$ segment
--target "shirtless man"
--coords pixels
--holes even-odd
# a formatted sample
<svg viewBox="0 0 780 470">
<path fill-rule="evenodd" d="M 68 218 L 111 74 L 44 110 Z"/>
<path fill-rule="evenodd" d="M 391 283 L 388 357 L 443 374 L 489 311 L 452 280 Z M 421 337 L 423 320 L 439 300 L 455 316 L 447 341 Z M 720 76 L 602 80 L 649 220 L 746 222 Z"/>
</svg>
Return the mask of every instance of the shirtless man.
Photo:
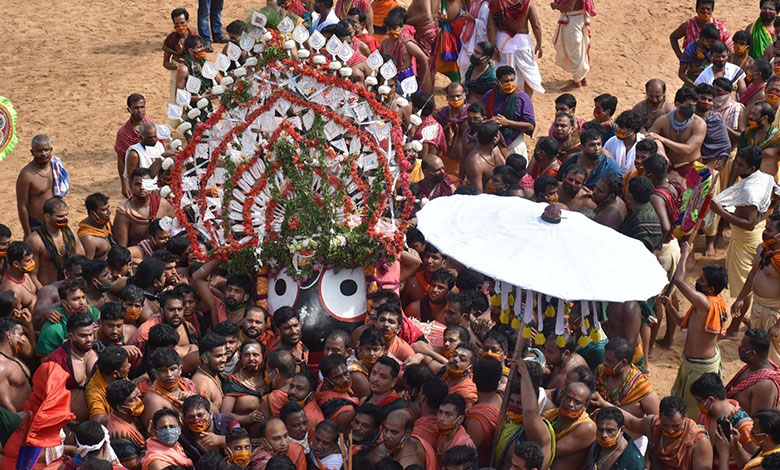
<svg viewBox="0 0 780 470">
<path fill-rule="evenodd" d="M 38 290 L 42 287 L 33 273 L 35 266 L 32 248 L 26 243 L 17 241 L 9 244 L 7 258 L 8 266 L 0 284 L 0 288 L 4 291 L 9 290 L 14 293 L 17 305 L 14 307 L 19 310 L 27 308 L 31 313 L 35 307 Z"/>
<path fill-rule="evenodd" d="M 727 286 L 728 274 L 723 266 L 711 264 L 704 266 L 694 288 L 685 281 L 687 259 L 693 247 L 686 241 L 681 246 L 681 258 L 673 279 L 674 285 L 691 304 L 691 307 L 684 316 L 669 302 L 667 296 L 662 295 L 657 299 L 666 306 L 667 311 L 683 329 L 688 329 L 681 363 L 677 377 L 671 391 L 672 395 L 684 398 L 688 407 L 688 416 L 695 417 L 698 413 L 695 397 L 690 393 L 690 384 L 707 372 L 721 373 L 721 358 L 717 343 L 718 337 L 724 335 L 729 318 L 724 301 L 718 294 Z"/>
<path fill-rule="evenodd" d="M 24 334 L 22 326 L 15 318 L 0 318 L 0 386 L 4 392 L 0 396 L 0 405 L 8 411 L 17 412 L 22 410 L 22 405 L 32 391 L 31 374 L 29 367 L 17 357 L 20 349 L 24 343 L 29 342 Z"/>
<path fill-rule="evenodd" d="M 684 180 L 689 170 L 693 169 L 693 162 L 699 160 L 701 156 L 700 148 L 706 134 L 706 122 L 694 113 L 699 97 L 693 89 L 685 87 L 677 91 L 674 102 L 676 110 L 660 117 L 655 121 L 646 137 L 654 140 L 665 147 L 666 154 L 675 172 Z"/>
<path fill-rule="evenodd" d="M 198 355 L 198 348 L 195 342 L 196 334 L 194 327 L 184 320 L 184 297 L 175 290 L 164 291 L 160 296 L 159 303 L 161 310 L 159 316 L 153 316 L 140 326 L 129 343 L 143 350 L 151 328 L 161 323 L 166 323 L 175 329 L 179 337 L 179 341 L 175 348 L 182 360 L 185 369 L 189 369 L 191 361 Z M 186 374 L 191 371 L 185 370 Z"/>
<path fill-rule="evenodd" d="M 624 338 L 634 349 L 634 355 L 632 359 L 632 363 L 644 370 L 647 370 L 646 361 L 644 357 L 642 341 L 640 331 L 643 321 L 642 313 L 638 302 L 634 301 L 618 303 L 613 302 L 608 304 L 606 313 L 608 321 L 602 324 L 605 333 L 608 338 Z"/>
<path fill-rule="evenodd" d="M 218 377 L 224 370 L 227 359 L 225 338 L 210 331 L 200 339 L 198 345 L 200 356 L 200 364 L 192 379 L 200 391 L 211 403 L 213 410 L 220 410 L 224 396 L 221 379 Z"/>
<path fill-rule="evenodd" d="M 82 270 L 82 276 L 86 284 L 86 289 L 85 293 L 90 304 L 100 309 L 105 302 L 118 299 L 110 293 L 114 279 L 106 261 L 99 259 L 97 260 L 91 260 L 84 264 Z"/>
<path fill-rule="evenodd" d="M 440 38 L 438 21 L 441 4 L 440 0 L 412 0 L 407 13 L 406 23 L 415 27 L 414 39 L 426 58 L 430 58 L 430 63 L 427 59 L 423 64 L 418 62 L 417 69 L 420 74 L 419 80 L 422 90 L 428 93 L 434 93 L 435 69 L 435 57 L 439 51 Z M 391 29 L 388 25 L 388 35 Z"/>
<path fill-rule="evenodd" d="M 744 315 L 745 299 L 752 293 L 754 299 L 751 316 L 754 328 L 761 328 L 768 332 L 771 340 L 769 356 L 772 361 L 776 363 L 780 360 L 780 252 L 778 248 L 780 244 L 780 214 L 773 214 L 768 217 L 765 229 L 762 234 L 763 242 L 758 248 L 751 270 L 748 275 L 745 283 L 730 309 L 735 317 Z"/>
<path fill-rule="evenodd" d="M 586 360 L 575 351 L 577 345 L 573 336 L 566 334 L 564 336 L 566 343 L 563 348 L 559 348 L 555 340 L 546 341 L 543 346 L 542 350 L 546 360 L 546 375 L 544 381 L 546 389 L 557 389 L 562 387 L 565 383 L 567 374 L 573 369 L 579 366 L 587 366 Z"/>
<path fill-rule="evenodd" d="M 756 59 L 747 71 L 747 76 L 745 80 L 748 86 L 746 90 L 740 95 L 740 102 L 744 104 L 745 108 L 740 117 L 740 126 L 744 128 L 747 123 L 748 118 L 748 114 L 755 104 L 766 100 L 766 85 L 768 81 L 773 75 L 773 66 L 768 61 L 761 59 Z"/>
<path fill-rule="evenodd" d="M 593 391 L 585 384 L 581 382 L 572 382 L 565 387 L 560 406 L 557 408 L 546 411 L 543 416 L 552 423 L 555 434 L 555 458 L 550 466 L 550 470 L 566 470 L 580 467 L 582 463 L 586 458 L 589 450 L 596 438 L 596 424 L 587 416 L 587 408 L 590 403 L 590 398 Z"/>
<path fill-rule="evenodd" d="M 673 103 L 666 101 L 666 84 L 660 79 L 655 78 L 650 80 L 645 84 L 646 99 L 636 104 L 633 108 L 634 111 L 646 116 L 646 120 L 644 129 L 650 129 L 658 118 L 671 112 L 676 108 Z"/>
<path fill-rule="evenodd" d="M 65 261 L 75 254 L 84 255 L 84 249 L 79 239 L 75 237 L 68 224 L 68 207 L 62 198 L 54 196 L 43 204 L 44 224 L 25 238 L 25 242 L 32 248 L 35 261 L 34 273 L 42 285 L 47 285 L 59 280 L 65 279 Z"/>
<path fill-rule="evenodd" d="M 402 80 L 414 75 L 412 67 L 412 58 L 416 58 L 418 78 L 418 83 L 422 84 L 428 81 L 428 76 L 434 74 L 429 71 L 429 59 L 434 60 L 429 50 L 427 54 L 414 39 L 403 32 L 404 18 L 401 10 L 393 9 L 385 19 L 384 24 L 387 29 L 388 37 L 382 41 L 379 50 L 381 54 L 393 57 L 398 71 L 397 80 Z M 413 7 L 418 3 L 431 3 L 432 0 L 416 0 L 411 6 Z M 431 84 L 431 92 L 434 89 Z"/>
<path fill-rule="evenodd" d="M 76 421 L 83 421 L 89 419 L 89 411 L 86 399 L 85 388 L 99 356 L 93 349 L 94 339 L 94 318 L 88 313 L 78 312 L 70 315 L 67 327 L 67 340 L 47 357 L 44 362 L 50 361 L 58 364 L 71 375 L 65 385 L 71 393 L 71 410 L 76 416 Z"/>
<path fill-rule="evenodd" d="M 769 360 L 769 354 L 771 346 L 769 334 L 761 329 L 752 328 L 747 330 L 739 346 L 739 358 L 745 364 L 735 375 L 726 386 L 727 397 L 738 401 L 740 406 L 751 416 L 759 410 L 776 408 L 780 400 L 780 367 Z"/>
<path fill-rule="evenodd" d="M 385 457 L 391 458 L 405 468 L 414 465 L 419 465 L 425 468 L 432 468 L 431 459 L 436 460 L 436 455 L 431 445 L 415 436 L 414 431 L 414 419 L 407 410 L 398 409 L 389 413 L 382 427 L 382 433 L 381 438 L 384 446 L 379 446 Z"/>
<path fill-rule="evenodd" d="M 174 217 L 174 210 L 168 201 L 162 198 L 158 194 L 146 189 L 146 185 L 153 183 L 149 169 L 145 168 L 138 168 L 132 173 L 130 178 L 132 197 L 119 205 L 114 219 L 113 232 L 116 242 L 124 246 L 135 246 L 148 236 L 148 224 L 155 219 L 167 216 Z"/>
<path fill-rule="evenodd" d="M 44 215 L 42 209 L 44 202 L 54 196 L 53 185 L 53 175 L 51 167 L 52 149 L 51 139 L 44 135 L 36 135 L 32 140 L 30 151 L 33 157 L 32 161 L 24 166 L 16 181 L 16 187 L 17 209 L 20 221 L 25 237 L 29 236 L 31 231 L 43 224 Z"/>
<path fill-rule="evenodd" d="M 598 181 L 592 192 L 591 200 L 596 204 L 594 221 L 618 231 L 625 218 L 627 209 L 621 197 L 622 193 L 622 186 L 620 178 L 614 174 L 607 174 Z"/>
<path fill-rule="evenodd" d="M 478 144 L 469 153 L 464 160 L 465 169 L 469 184 L 475 189 L 477 195 L 487 191 L 487 186 L 494 168 L 505 164 L 505 159 L 498 146 L 499 140 L 499 126 L 496 122 L 488 121 L 481 124 L 477 131 Z"/>
<path fill-rule="evenodd" d="M 83 265 L 89 260 L 84 256 L 79 255 L 75 255 L 66 260 L 66 280 L 53 283 L 39 288 L 36 294 L 35 306 L 33 310 L 33 319 L 36 329 L 40 329 L 45 321 L 50 321 L 57 324 L 61 318 L 61 314 L 56 308 L 62 305 L 58 290 L 68 280 L 81 278 Z"/>
<path fill-rule="evenodd" d="M 774 177 L 778 174 L 778 164 L 780 161 L 780 133 L 774 123 L 775 110 L 766 102 L 762 101 L 757 103 L 747 111 L 747 126 L 740 136 L 738 146 L 740 150 L 745 147 L 751 145 L 758 145 L 762 150 L 762 158 L 760 170 Z M 730 175 L 730 183 L 734 181 L 738 175 L 732 172 Z"/>
<path fill-rule="evenodd" d="M 446 266 L 446 258 L 437 248 L 430 244 L 426 244 L 422 254 L 422 265 L 415 275 L 407 280 L 401 292 L 401 302 L 404 307 L 415 301 L 420 300 L 428 293 L 433 274 L 440 269 Z"/>
<path fill-rule="evenodd" d="M 183 416 L 182 403 L 188 397 L 199 393 L 197 386 L 189 379 L 182 377 L 182 370 L 179 355 L 169 348 L 161 348 L 154 351 L 149 357 L 149 366 L 154 369 L 154 373 L 156 377 L 149 390 L 143 397 L 144 410 L 141 416 L 142 422 L 148 422 L 158 410 L 165 407 L 175 409 Z"/>
<path fill-rule="evenodd" d="M 597 205 L 592 198 L 592 191 L 583 185 L 587 176 L 587 169 L 583 166 L 579 164 L 569 165 L 562 181 L 560 191 L 558 192 L 559 198 L 559 202 L 564 205 L 570 210 L 577 211 L 582 208 L 586 208 L 595 210 Z"/>
<path fill-rule="evenodd" d="M 78 230 L 78 236 L 84 248 L 85 254 L 88 258 L 93 259 L 99 258 L 105 259 L 112 245 L 116 243 L 111 232 L 111 212 L 108 196 L 98 192 L 90 195 L 86 198 L 85 202 L 87 213 L 87 217 L 79 223 Z"/>
<path fill-rule="evenodd" d="M 542 34 L 540 22 L 533 0 L 526 1 L 520 0 L 510 0 L 490 3 L 490 13 L 488 17 L 487 34 L 489 42 L 496 46 L 494 57 L 498 66 L 507 65 L 514 68 L 518 84 L 531 97 L 534 91 L 544 93 L 541 76 L 535 57 L 542 58 Z M 529 35 L 529 23 L 533 31 L 536 47 L 534 48 Z"/>
<path fill-rule="evenodd" d="M 148 237 L 141 241 L 138 245 L 128 247 L 131 254 L 132 263 L 136 265 L 146 258 L 151 257 L 154 252 L 158 250 L 164 250 L 167 242 L 170 238 L 171 232 L 170 228 L 171 218 L 166 218 L 164 222 L 163 219 L 155 219 L 151 221 L 148 227 Z"/>
</svg>

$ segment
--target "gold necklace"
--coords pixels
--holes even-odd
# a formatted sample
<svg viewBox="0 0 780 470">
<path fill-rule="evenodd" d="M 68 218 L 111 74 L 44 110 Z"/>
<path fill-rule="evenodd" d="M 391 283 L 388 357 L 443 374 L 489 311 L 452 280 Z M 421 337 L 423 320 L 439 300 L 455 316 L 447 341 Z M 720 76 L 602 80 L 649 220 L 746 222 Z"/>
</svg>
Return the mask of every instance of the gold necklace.
<svg viewBox="0 0 780 470">
<path fill-rule="evenodd" d="M 208 373 L 206 370 L 199 366 L 198 369 L 200 371 L 215 383 L 219 389 L 221 395 L 223 393 L 222 385 L 221 381 L 214 376 Z"/>
</svg>

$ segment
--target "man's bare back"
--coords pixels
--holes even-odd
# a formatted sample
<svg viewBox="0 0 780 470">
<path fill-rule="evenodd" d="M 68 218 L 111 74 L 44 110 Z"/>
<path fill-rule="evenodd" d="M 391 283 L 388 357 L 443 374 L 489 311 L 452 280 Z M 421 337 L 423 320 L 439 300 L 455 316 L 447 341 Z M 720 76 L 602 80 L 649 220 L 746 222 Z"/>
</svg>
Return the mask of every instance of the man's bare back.
<svg viewBox="0 0 780 470">
<path fill-rule="evenodd" d="M 31 386 L 29 378 L 31 376 L 29 368 L 19 359 L 3 354 L 0 357 L 0 388 L 5 392 L 0 395 L 0 404 L 12 412 L 21 411 L 23 404 L 31 392 Z"/>
<path fill-rule="evenodd" d="M 505 159 L 498 146 L 494 147 L 489 154 L 484 154 L 477 145 L 469 152 L 464 161 L 465 171 L 469 182 L 475 189 L 478 193 L 488 192 L 488 184 L 492 175 L 493 170 L 498 166 L 505 164 Z"/>
</svg>

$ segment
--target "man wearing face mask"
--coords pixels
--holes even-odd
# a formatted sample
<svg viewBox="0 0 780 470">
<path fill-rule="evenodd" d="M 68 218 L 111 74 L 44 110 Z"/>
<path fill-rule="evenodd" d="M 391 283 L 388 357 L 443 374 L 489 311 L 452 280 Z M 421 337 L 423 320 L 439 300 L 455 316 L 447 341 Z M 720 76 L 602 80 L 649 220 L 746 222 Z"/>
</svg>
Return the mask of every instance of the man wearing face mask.
<svg viewBox="0 0 780 470">
<path fill-rule="evenodd" d="M 612 155 L 619 165 L 624 174 L 636 168 L 634 162 L 635 158 L 636 144 L 644 139 L 644 135 L 640 131 L 643 125 L 642 116 L 634 111 L 624 111 L 617 117 L 616 122 L 617 127 L 614 136 L 608 139 L 604 145 L 604 149 Z"/>
<path fill-rule="evenodd" d="M 315 394 L 317 390 L 317 379 L 307 371 L 296 373 L 290 382 L 286 392 L 289 402 L 294 402 L 302 406 L 307 418 L 309 435 L 313 435 L 316 425 L 324 419 L 323 413 L 319 406 L 319 402 L 315 400 Z M 275 412 L 277 416 L 281 411 L 272 407 L 270 412 Z"/>
<path fill-rule="evenodd" d="M 450 174 L 455 175 L 459 175 L 460 164 L 462 153 L 462 143 L 463 133 L 467 127 L 464 123 L 467 119 L 468 115 L 468 107 L 466 104 L 466 89 L 460 82 L 452 82 L 446 87 L 447 100 L 447 104 L 434 114 L 434 119 L 442 126 L 448 151 L 444 152 L 445 171 Z"/>
<path fill-rule="evenodd" d="M 622 198 L 621 183 L 617 175 L 612 174 L 608 174 L 601 178 L 594 188 L 591 198 L 596 205 L 594 221 L 618 231 L 625 218 L 627 211 L 626 206 Z"/>
<path fill-rule="evenodd" d="M 266 465 L 272 456 L 277 455 L 286 455 L 295 465 L 297 470 L 306 470 L 307 466 L 307 459 L 302 447 L 298 444 L 290 441 L 287 429 L 282 421 L 277 418 L 269 418 L 259 424 L 259 432 L 261 444 L 255 447 L 252 453 L 250 470 L 265 470 Z"/>
<path fill-rule="evenodd" d="M 40 283 L 32 274 L 35 267 L 35 263 L 32 248 L 26 243 L 20 241 L 16 241 L 9 244 L 6 261 L 7 261 L 7 267 L 0 284 L 3 290 L 9 290 L 13 292 L 19 309 L 27 309 L 33 312 L 38 299 L 38 295 L 39 291 L 42 287 Z"/>
<path fill-rule="evenodd" d="M 753 417 L 758 410 L 775 408 L 780 401 L 780 366 L 769 360 L 770 338 L 766 331 L 762 329 L 751 328 L 747 330 L 739 346 L 739 359 L 745 364 L 726 385 L 726 394 L 728 399 L 735 399 L 744 410 Z"/>
<path fill-rule="evenodd" d="M 700 148 L 706 134 L 706 124 L 695 112 L 698 96 L 692 88 L 684 87 L 677 91 L 674 102 L 677 109 L 658 118 L 647 133 L 646 138 L 655 140 L 661 146 L 665 147 L 666 154 L 675 171 L 684 179 L 693 168 L 693 162 L 701 158 Z"/>
<path fill-rule="evenodd" d="M 660 79 L 654 78 L 645 83 L 645 89 L 646 98 L 635 105 L 632 109 L 636 112 L 645 117 L 644 129 L 650 129 L 656 120 L 663 115 L 675 110 L 673 103 L 666 101 L 666 84 Z"/>
<path fill-rule="evenodd" d="M 617 408 L 609 407 L 600 410 L 596 416 L 596 441 L 591 448 L 586 464 L 586 470 L 610 469 L 617 470 L 642 470 L 646 469 L 646 463 L 642 454 L 629 434 L 624 431 L 624 421 L 622 413 Z"/>
<path fill-rule="evenodd" d="M 465 419 L 466 403 L 462 396 L 456 393 L 449 393 L 444 399 L 440 405 L 437 413 L 437 429 L 439 435 L 436 444 L 436 450 L 439 455 L 443 455 L 446 451 L 455 446 L 464 445 L 474 448 L 474 444 L 471 438 L 463 426 Z"/>
<path fill-rule="evenodd" d="M 682 51 L 679 44 L 679 40 L 683 39 L 682 49 L 686 48 L 690 43 L 694 42 L 700 36 L 702 28 L 707 24 L 714 24 L 720 33 L 719 40 L 726 44 L 731 49 L 733 42 L 729 33 L 722 20 L 713 18 L 714 6 L 715 0 L 697 0 L 695 9 L 696 15 L 679 25 L 670 35 L 670 41 L 673 49 L 678 59 L 682 56 Z"/>
<path fill-rule="evenodd" d="M 596 368 L 597 391 L 591 399 L 591 404 L 604 409 L 613 406 L 619 407 L 639 418 L 649 415 L 658 414 L 659 398 L 650 381 L 632 362 L 635 348 L 622 338 L 617 337 L 610 339 L 605 348 L 605 355 L 603 363 Z"/>
<path fill-rule="evenodd" d="M 155 178 L 160 170 L 161 164 L 164 158 L 173 156 L 175 152 L 166 149 L 162 142 L 157 139 L 157 126 L 152 122 L 144 122 L 139 125 L 139 141 L 128 148 L 126 152 L 122 185 L 129 187 L 129 177 L 136 168 L 149 168 L 151 173 L 152 178 Z"/>
<path fill-rule="evenodd" d="M 469 64 L 467 69 L 462 69 L 464 79 L 463 83 L 467 90 L 467 101 L 472 104 L 479 101 L 483 95 L 496 86 L 496 82 L 495 69 L 491 59 L 494 53 L 494 46 L 488 41 L 484 41 L 475 43 L 473 51 L 468 58 Z M 487 2 L 482 2 L 481 11 L 487 10 L 489 6 Z M 467 44 L 461 52 L 460 57 L 464 56 Z M 476 5 L 481 5 L 474 1 L 472 8 Z M 467 26 L 463 34 L 469 30 Z"/>
<path fill-rule="evenodd" d="M 780 160 L 780 129 L 773 122 L 775 118 L 775 111 L 768 102 L 758 102 L 754 106 L 747 108 L 747 112 L 742 114 L 747 115 L 747 127 L 740 136 L 737 146 L 740 152 L 750 146 L 757 146 L 762 152 L 762 160 L 759 166 L 761 171 L 772 176 L 776 177 Z M 739 174 L 733 167 L 729 179 L 734 180 Z"/>
<path fill-rule="evenodd" d="M 226 434 L 230 429 L 240 427 L 235 418 L 230 413 L 213 413 L 210 401 L 202 395 L 193 395 L 184 400 L 182 405 L 184 429 L 179 441 L 182 445 L 187 456 L 197 462 L 206 452 L 218 452 L 223 454 L 226 443 Z"/>
<path fill-rule="evenodd" d="M 75 254 L 84 255 L 84 249 L 79 239 L 75 237 L 68 224 L 68 206 L 62 198 L 56 196 L 49 199 L 43 204 L 44 224 L 35 230 L 25 238 L 25 242 L 32 248 L 35 265 L 33 272 L 42 285 L 47 285 L 66 278 L 65 261 Z"/>
<path fill-rule="evenodd" d="M 214 276 L 222 261 L 218 259 L 214 259 L 201 266 L 192 276 L 192 282 L 202 302 L 210 308 L 212 324 L 217 324 L 228 319 L 236 325 L 242 325 L 241 329 L 245 328 L 243 321 L 248 309 L 248 304 L 252 288 L 251 281 L 245 276 L 234 274 L 228 277 L 221 298 L 212 291 L 210 279 Z M 250 336 L 248 329 L 244 331 L 245 336 Z"/>
<path fill-rule="evenodd" d="M 582 151 L 582 147 L 580 143 L 580 130 L 577 129 L 573 115 L 566 113 L 557 113 L 553 122 L 551 134 L 557 144 L 557 153 L 554 158 L 564 161 L 576 154 Z M 537 146 L 540 144 L 537 141 Z"/>
<path fill-rule="evenodd" d="M 387 457 L 391 458 L 399 463 L 405 468 L 411 465 L 419 465 L 428 470 L 436 467 L 437 456 L 432 444 L 426 441 L 415 434 L 413 424 L 413 419 L 407 410 L 394 410 L 387 415 L 382 431 L 382 438 Z"/>
<path fill-rule="evenodd" d="M 587 169 L 583 166 L 577 163 L 573 163 L 562 167 L 565 172 L 558 174 L 563 176 L 560 189 L 558 193 L 559 198 L 557 202 L 569 209 L 575 211 L 583 207 L 593 209 L 597 207 L 595 202 L 591 199 L 592 191 L 583 185 L 587 176 Z"/>
<path fill-rule="evenodd" d="M 267 392 L 262 398 L 259 409 L 262 416 L 278 416 L 279 411 L 284 404 L 290 401 L 290 397 L 288 393 L 293 380 L 297 372 L 297 366 L 295 358 L 289 351 L 278 349 L 267 354 L 264 378 Z M 317 424 L 313 422 L 312 426 Z"/>
<path fill-rule="evenodd" d="M 760 0 L 760 15 L 753 23 L 749 24 L 745 27 L 745 31 L 752 36 L 752 40 L 750 50 L 750 56 L 755 59 L 762 59 L 766 48 L 772 43 L 775 32 L 774 21 L 777 16 L 777 4 L 775 0 Z"/>
<path fill-rule="evenodd" d="M 558 160 L 559 144 L 556 138 L 547 136 L 538 138 L 534 151 L 532 161 L 527 171 L 535 181 L 543 176 L 557 177 L 560 166 L 560 162 Z"/>
<path fill-rule="evenodd" d="M 481 124 L 477 130 L 477 144 L 466 156 L 464 160 L 465 173 L 469 184 L 474 188 L 477 194 L 484 192 L 493 192 L 488 186 L 493 169 L 501 165 L 505 165 L 505 158 L 499 145 L 499 125 L 495 122 L 489 121 Z"/>
<path fill-rule="evenodd" d="M 683 81 L 685 85 L 693 87 L 695 81 L 709 62 L 712 44 L 719 39 L 720 33 L 714 24 L 706 24 L 702 29 L 701 33 L 697 39 L 686 47 L 679 59 L 678 77 Z"/>
<path fill-rule="evenodd" d="M 29 368 L 19 357 L 22 345 L 29 342 L 19 321 L 14 318 L 0 318 L 0 366 L 3 372 L 0 376 L 0 387 L 7 392 L 0 395 L 0 403 L 2 407 L 13 413 L 21 411 L 24 402 L 32 392 L 31 373 Z"/>
<path fill-rule="evenodd" d="M 550 467 L 551 470 L 564 470 L 579 467 L 587 455 L 589 449 L 596 437 L 596 426 L 587 413 L 587 409 L 593 390 L 587 385 L 581 382 L 572 382 L 565 389 L 559 407 L 544 412 L 543 416 L 552 426 L 554 430 L 556 455 Z"/>
<path fill-rule="evenodd" d="M 696 107 L 696 114 L 704 120 L 706 125 L 705 138 L 700 149 L 702 161 L 717 170 L 724 168 L 731 149 L 731 143 L 726 126 L 721 117 L 712 111 L 713 104 L 716 92 L 713 86 L 706 83 L 700 83 L 696 88 L 698 99 Z"/>
<path fill-rule="evenodd" d="M 769 333 L 771 341 L 769 350 L 770 359 L 776 363 L 780 360 L 780 285 L 777 281 L 780 277 L 780 242 L 780 214 L 771 214 L 768 219 L 762 237 L 763 241 L 757 250 L 751 270 L 746 279 L 744 286 L 737 296 L 731 308 L 735 316 L 745 309 L 746 299 L 752 292 L 753 299 L 751 319 L 754 327 L 763 329 Z"/>
<path fill-rule="evenodd" d="M 730 224 L 732 233 L 726 256 L 726 262 L 729 272 L 729 292 L 741 292 L 753 265 L 756 251 L 762 240 L 762 235 L 766 226 L 765 215 L 769 208 L 774 186 L 774 177 L 759 170 L 764 164 L 765 160 L 759 147 L 752 146 L 740 149 L 731 170 L 742 179 L 714 197 L 710 205 L 710 212 L 720 216 L 725 222 Z M 729 333 L 736 334 L 738 327 L 730 327 Z M 744 305 L 743 310 L 747 309 L 748 305 Z"/>
<path fill-rule="evenodd" d="M 109 205 L 109 198 L 101 193 L 93 193 L 86 198 L 85 202 L 87 213 L 87 217 L 79 223 L 77 234 L 84 248 L 86 256 L 91 259 L 95 259 L 100 258 L 105 259 L 111 247 L 116 243 L 111 232 L 111 211 Z"/>
<path fill-rule="evenodd" d="M 582 152 L 571 157 L 565 161 L 561 167 L 564 174 L 571 165 L 576 164 L 582 165 L 587 170 L 587 176 L 583 184 L 587 188 L 592 189 L 596 184 L 600 178 L 606 174 L 612 173 L 617 175 L 622 179 L 623 173 L 620 166 L 615 160 L 604 153 L 602 145 L 602 138 L 598 131 L 594 129 L 585 129 L 580 136 L 580 141 L 582 148 Z"/>
<path fill-rule="evenodd" d="M 96 260 L 91 260 L 85 263 L 82 269 L 82 277 L 86 285 L 85 293 L 89 303 L 99 309 L 103 304 L 116 298 L 111 293 L 111 289 L 113 278 L 106 262 L 100 258 Z"/>
<path fill-rule="evenodd" d="M 738 65 L 728 62 L 729 56 L 729 52 L 725 44 L 720 41 L 714 41 L 710 48 L 710 58 L 711 64 L 703 70 L 694 83 L 697 85 L 704 83 L 711 85 L 715 79 L 723 77 L 729 80 L 733 84 L 737 86 L 738 93 L 742 92 L 746 89 L 745 78 L 745 72 Z"/>
<path fill-rule="evenodd" d="M 153 435 L 147 439 L 147 451 L 142 460 L 142 470 L 162 470 L 171 465 L 187 468 L 193 468 L 193 463 L 186 455 L 182 446 L 178 442 L 181 432 L 181 421 L 177 412 L 169 408 L 162 408 L 156 412 L 151 420 Z"/>
<path fill-rule="evenodd" d="M 186 89 L 186 83 L 189 76 L 192 76 L 201 80 L 201 85 L 197 94 L 193 93 L 191 101 L 193 105 L 199 100 L 212 85 L 212 81 L 204 78 L 201 74 L 201 70 L 207 58 L 207 52 L 203 39 L 197 36 L 189 36 L 184 40 L 183 51 L 183 63 L 177 66 L 176 79 L 176 85 L 177 89 Z M 211 104 L 204 109 L 204 112 L 211 109 Z M 219 74 L 215 81 L 219 82 Z"/>
<path fill-rule="evenodd" d="M 106 387 L 106 399 L 111 409 L 106 426 L 109 432 L 112 447 L 117 455 L 122 465 L 129 469 L 137 468 L 146 450 L 146 443 L 144 435 L 140 430 L 145 428 L 140 421 L 139 417 L 143 411 L 143 403 L 140 392 L 132 381 L 123 379 L 114 381 Z"/>
<path fill-rule="evenodd" d="M 65 340 L 68 334 L 68 316 L 77 313 L 82 313 L 89 314 L 93 321 L 98 322 L 100 315 L 99 310 L 93 306 L 90 306 L 85 293 L 86 287 L 82 279 L 73 279 L 65 282 L 59 289 L 60 305 L 55 309 L 60 315 L 60 321 L 56 323 L 49 321 L 46 322 L 41 329 L 36 346 L 36 355 L 41 356 L 45 356 L 51 353 Z"/>
<path fill-rule="evenodd" d="M 359 402 L 358 398 L 352 395 L 350 374 L 344 357 L 336 354 L 332 354 L 327 356 L 320 361 L 320 370 L 324 378 L 322 383 L 314 394 L 315 401 L 325 418 L 335 422 L 342 432 L 348 432 L 355 417 L 355 408 Z"/>
<path fill-rule="evenodd" d="M 115 142 L 114 150 L 117 155 L 117 163 L 118 173 L 122 186 L 121 190 L 124 197 L 130 197 L 130 189 L 129 185 L 125 185 L 126 181 L 124 168 L 126 156 L 128 148 L 142 139 L 139 132 L 139 126 L 143 123 L 152 121 L 146 114 L 146 102 L 144 96 L 137 93 L 133 93 L 127 97 L 127 110 L 130 116 L 127 122 L 118 130 Z M 172 90 L 171 102 L 175 102 L 175 90 Z M 171 54 L 166 51 L 166 59 L 169 60 Z M 175 65 L 173 65 L 172 76 L 175 69 Z M 164 65 L 167 69 L 168 66 L 164 60 Z M 175 32 L 170 35 L 177 35 Z"/>
<path fill-rule="evenodd" d="M 349 357 L 347 361 L 351 379 L 353 392 L 357 397 L 362 398 L 370 393 L 370 389 L 368 378 L 372 368 L 378 359 L 386 353 L 385 342 L 384 336 L 377 330 L 368 328 L 364 330 L 359 337 L 359 343 L 352 356 Z"/>
<path fill-rule="evenodd" d="M 135 246 L 148 237 L 149 224 L 156 219 L 161 219 L 166 216 L 171 217 L 176 216 L 170 203 L 156 192 L 149 189 L 149 184 L 153 183 L 150 170 L 146 168 L 136 168 L 130 175 L 130 181 L 132 196 L 117 207 L 112 231 L 117 243 L 123 246 Z"/>
<path fill-rule="evenodd" d="M 533 107 L 529 95 L 517 88 L 515 70 L 510 66 L 503 65 L 496 70 L 497 87 L 483 95 L 481 100 L 485 105 L 487 118 L 492 120 L 499 124 L 503 137 L 508 144 L 507 148 L 508 154 L 515 153 L 528 157 L 524 134 L 532 135 L 535 128 L 535 119 Z"/>
<path fill-rule="evenodd" d="M 445 367 L 445 371 L 442 378 L 448 386 L 450 394 L 457 394 L 463 397 L 466 403 L 470 405 L 476 402 L 478 398 L 477 390 L 476 386 L 471 378 L 472 369 L 478 358 L 478 355 L 475 348 L 470 343 L 462 343 L 457 346 Z"/>
</svg>

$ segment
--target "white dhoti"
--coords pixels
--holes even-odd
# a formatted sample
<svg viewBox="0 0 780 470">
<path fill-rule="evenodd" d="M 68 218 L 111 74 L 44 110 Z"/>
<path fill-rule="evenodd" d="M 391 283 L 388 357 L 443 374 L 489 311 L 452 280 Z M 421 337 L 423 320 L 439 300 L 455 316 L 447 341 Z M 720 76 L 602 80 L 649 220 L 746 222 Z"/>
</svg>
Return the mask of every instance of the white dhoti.
<svg viewBox="0 0 780 470">
<path fill-rule="evenodd" d="M 590 38 L 590 16 L 583 10 L 568 12 L 562 12 L 559 18 L 557 28 L 553 38 L 553 44 L 556 50 L 555 64 L 571 73 L 575 81 L 582 81 L 590 70 L 589 60 Z"/>
<path fill-rule="evenodd" d="M 678 241 L 673 239 L 668 242 L 663 244 L 658 254 L 658 258 L 662 267 L 663 267 L 667 274 L 667 278 L 671 281 L 681 257 L 681 253 Z"/>
<path fill-rule="evenodd" d="M 500 61 L 498 66 L 507 65 L 514 68 L 516 75 L 516 81 L 518 89 L 523 89 L 525 83 L 537 93 L 544 93 L 545 89 L 542 85 L 542 80 L 538 65 L 534 56 L 533 44 L 529 34 L 517 34 L 511 36 L 502 31 L 496 31 L 496 41 L 500 56 Z"/>
<path fill-rule="evenodd" d="M 524 134 L 520 133 L 518 137 L 507 146 L 508 155 L 514 154 L 518 154 L 523 156 L 527 161 L 528 157 L 527 147 L 524 138 Z"/>
</svg>

